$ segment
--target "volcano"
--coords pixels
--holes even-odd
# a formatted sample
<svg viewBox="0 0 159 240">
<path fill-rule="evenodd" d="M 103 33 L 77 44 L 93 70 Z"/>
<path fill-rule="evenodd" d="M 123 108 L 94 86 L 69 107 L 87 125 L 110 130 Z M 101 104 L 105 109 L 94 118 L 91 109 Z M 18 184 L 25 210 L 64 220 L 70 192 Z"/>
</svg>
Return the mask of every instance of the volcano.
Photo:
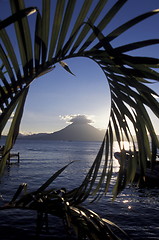
<svg viewBox="0 0 159 240">
<path fill-rule="evenodd" d="M 33 139 L 50 140 L 54 140 L 73 141 L 102 141 L 104 137 L 104 131 L 101 131 L 87 123 L 73 123 L 60 130 L 49 134 L 45 133 L 34 134 L 32 135 L 26 136 L 27 139 Z"/>
</svg>

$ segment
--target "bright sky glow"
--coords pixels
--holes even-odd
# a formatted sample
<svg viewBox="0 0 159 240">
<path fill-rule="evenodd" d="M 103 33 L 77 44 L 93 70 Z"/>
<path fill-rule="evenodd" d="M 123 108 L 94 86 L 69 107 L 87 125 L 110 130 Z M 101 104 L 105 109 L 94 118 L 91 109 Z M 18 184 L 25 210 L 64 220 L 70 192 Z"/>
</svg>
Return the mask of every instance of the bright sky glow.
<svg viewBox="0 0 159 240">
<path fill-rule="evenodd" d="M 104 74 L 97 64 L 91 60 L 83 58 L 68 59 L 66 62 L 75 76 L 72 75 L 67 72 L 58 64 L 56 66 L 51 72 L 35 80 L 31 85 L 26 104 L 20 130 L 21 132 L 26 134 L 30 133 L 47 132 L 52 132 L 57 131 L 65 127 L 69 124 L 66 116 L 70 117 L 71 116 L 84 115 L 88 118 L 93 121 L 91 124 L 100 129 L 106 128 L 108 121 L 110 109 L 110 98 L 109 87 Z M 159 38 L 158 23 L 159 25 L 159 14 L 156 15 L 137 25 L 112 42 L 112 46 L 118 46 L 140 40 L 156 38 Z M 128 0 L 124 7 L 108 26 L 105 33 L 108 33 L 126 21 L 142 13 L 159 8 L 159 0 Z M 154 46 L 149 48 L 145 48 L 131 53 L 132 55 L 136 55 L 158 57 L 159 44 Z M 3 19 L 9 15 L 7 8 L 8 0 L 1 0 L 1 4 L 4 8 L 0 8 L 1 19 Z M 35 6 L 41 1 L 33 0 L 27 0 L 28 6 Z M 159 93 L 159 84 L 154 84 L 153 90 Z M 108 0 L 108 7 L 110 7 L 116 0 Z M 155 118 L 153 118 L 156 128 L 159 134 L 159 128 Z M 81 4 L 82 0 L 77 0 L 77 4 Z M 93 1 L 97 4 L 97 0 Z"/>
<path fill-rule="evenodd" d="M 107 124 L 105 120 L 109 117 L 110 97 L 109 88 L 103 72 L 96 63 L 91 60 L 83 58 L 67 60 L 67 62 L 72 72 L 77 76 L 74 76 L 65 71 L 58 63 L 54 70 L 46 75 L 35 80 L 31 86 L 27 100 L 24 114 L 21 126 L 21 131 L 27 134 L 27 128 L 31 132 L 54 132 L 68 125 L 68 118 L 73 115 L 85 115 L 94 122 L 93 126 L 102 129 L 106 128 Z M 68 116 L 67 120 L 65 116 Z"/>
</svg>

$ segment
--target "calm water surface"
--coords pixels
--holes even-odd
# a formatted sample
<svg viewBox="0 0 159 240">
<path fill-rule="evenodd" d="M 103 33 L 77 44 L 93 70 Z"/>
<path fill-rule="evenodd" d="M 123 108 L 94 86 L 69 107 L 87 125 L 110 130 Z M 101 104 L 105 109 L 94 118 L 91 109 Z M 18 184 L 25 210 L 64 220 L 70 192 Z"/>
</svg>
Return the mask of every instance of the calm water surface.
<svg viewBox="0 0 159 240">
<path fill-rule="evenodd" d="M 39 187 L 56 171 L 69 162 L 74 161 L 58 178 L 53 184 L 52 187 L 56 187 L 58 188 L 65 187 L 70 190 L 79 185 L 83 179 L 94 159 L 100 146 L 100 142 L 78 142 L 48 141 L 18 140 L 14 148 L 14 152 L 20 152 L 20 165 L 13 165 L 7 168 L 0 183 L 0 206 L 11 200 L 13 195 L 21 183 L 28 183 L 28 191 L 34 191 Z M 159 240 L 159 189 L 140 189 L 131 187 L 127 187 L 117 198 L 113 203 L 111 191 L 103 198 L 98 202 L 91 204 L 87 202 L 87 207 L 93 210 L 102 216 L 114 222 L 126 231 L 132 239 L 139 240 L 147 239 L 148 240 Z M 5 210 L 0 212 L 0 240 L 21 239 L 36 239 L 35 235 L 36 225 L 36 212 L 16 210 Z M 50 235 L 43 233 L 40 237 L 40 239 L 68 239 L 64 232 L 62 232 L 63 226 L 62 221 L 55 217 L 49 215 L 49 225 Z M 116 170 L 117 172 L 118 167 L 117 165 Z"/>
</svg>

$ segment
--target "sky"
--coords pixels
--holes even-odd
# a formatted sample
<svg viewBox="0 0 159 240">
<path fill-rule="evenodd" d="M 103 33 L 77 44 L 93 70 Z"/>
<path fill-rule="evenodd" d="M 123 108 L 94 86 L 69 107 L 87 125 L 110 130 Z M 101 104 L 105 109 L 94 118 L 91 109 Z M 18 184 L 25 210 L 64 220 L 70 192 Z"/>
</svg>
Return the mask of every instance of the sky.
<svg viewBox="0 0 159 240">
<path fill-rule="evenodd" d="M 70 124 L 72 119 L 88 119 L 88 123 L 97 128 L 104 129 L 107 127 L 110 111 L 110 93 L 108 84 L 104 74 L 97 64 L 91 60 L 86 58 L 76 58 L 67 60 L 66 62 L 75 76 L 68 73 L 58 63 L 56 66 L 51 72 L 33 81 L 30 87 L 29 93 L 26 102 L 20 129 L 20 132 L 24 134 L 29 134 L 43 132 L 49 133 L 60 130 Z M 135 41 L 154 38 L 159 38 L 159 14 L 156 15 L 139 24 L 120 36 L 118 39 L 112 42 L 113 47 L 118 46 Z M 105 33 L 108 33 L 126 21 L 142 13 L 159 8 L 159 0 L 128 0 L 126 4 L 114 19 L 108 26 Z M 159 53 L 159 45 L 155 45 L 155 46 L 132 52 L 132 55 L 136 55 L 158 57 Z M 0 9 L 1 19 L 5 18 L 5 16 L 9 15 L 8 4 L 9 0 L 0 0 Z M 27 0 L 28 5 L 36 6 L 40 1 L 33 0 Z M 156 128 L 159 134 L 159 125 L 156 118 L 152 118 Z M 152 88 L 159 93 L 159 84 L 156 82 Z M 108 0 L 108 5 L 105 7 L 110 7 L 116 0 Z M 82 0 L 77 0 L 77 5 L 81 4 Z M 101 18 L 104 13 L 105 10 L 102 11 Z M 93 1 L 97 4 L 97 0 Z"/>
</svg>

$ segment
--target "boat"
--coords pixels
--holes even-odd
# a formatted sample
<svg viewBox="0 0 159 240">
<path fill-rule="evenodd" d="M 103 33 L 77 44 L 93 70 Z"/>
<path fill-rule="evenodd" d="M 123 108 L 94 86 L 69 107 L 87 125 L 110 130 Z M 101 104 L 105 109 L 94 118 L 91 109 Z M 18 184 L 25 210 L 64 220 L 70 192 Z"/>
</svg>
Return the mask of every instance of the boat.
<svg viewBox="0 0 159 240">
<path fill-rule="evenodd" d="M 139 182 L 139 186 L 142 187 L 159 187 L 159 163 L 158 158 L 155 165 L 152 169 L 150 161 L 147 161 L 147 165 L 145 173 L 145 176 L 141 178 L 141 172 L 139 168 L 140 167 L 137 167 L 135 176 L 134 181 L 134 183 Z M 123 150 L 122 152 L 116 152 L 115 151 L 114 156 L 118 161 L 119 165 L 121 165 L 121 159 L 124 155 L 125 159 L 125 168 L 127 167 L 128 163 L 128 162 L 132 157 L 134 153 L 130 151 Z M 138 154 L 138 152 L 137 152 L 134 154 Z M 159 157 L 157 154 L 157 158 Z"/>
</svg>

